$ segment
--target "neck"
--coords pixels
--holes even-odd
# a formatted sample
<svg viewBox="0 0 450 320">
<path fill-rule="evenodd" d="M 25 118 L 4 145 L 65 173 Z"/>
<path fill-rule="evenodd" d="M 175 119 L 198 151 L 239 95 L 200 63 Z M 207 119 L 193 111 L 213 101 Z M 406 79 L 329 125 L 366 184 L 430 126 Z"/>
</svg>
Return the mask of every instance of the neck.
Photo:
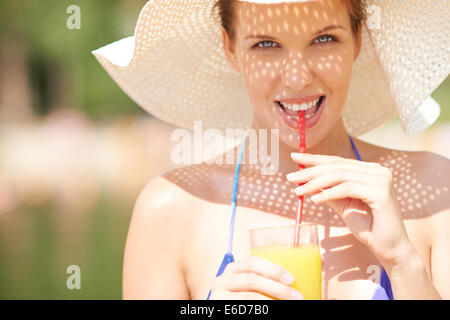
<svg viewBox="0 0 450 320">
<path fill-rule="evenodd" d="M 339 120 L 333 129 L 315 145 L 309 148 L 307 144 L 306 153 L 312 154 L 331 155 L 352 159 L 358 159 L 352 147 L 350 140 L 343 123 L 342 119 Z M 278 171 L 284 174 L 298 170 L 298 164 L 292 160 L 290 154 L 293 152 L 298 152 L 298 148 L 293 148 L 279 140 L 279 169 Z M 257 132 L 261 127 L 254 120 L 252 127 Z M 270 143 L 268 143 L 268 154 L 272 155 L 270 148 Z"/>
</svg>

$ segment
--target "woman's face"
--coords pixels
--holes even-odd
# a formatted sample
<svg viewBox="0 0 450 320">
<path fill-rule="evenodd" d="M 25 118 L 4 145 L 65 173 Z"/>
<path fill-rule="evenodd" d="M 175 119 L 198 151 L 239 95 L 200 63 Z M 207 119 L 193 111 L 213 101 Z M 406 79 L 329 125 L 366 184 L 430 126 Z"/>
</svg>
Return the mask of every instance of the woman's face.
<svg viewBox="0 0 450 320">
<path fill-rule="evenodd" d="M 306 139 L 308 149 L 321 141 L 334 127 L 340 118 L 350 84 L 353 62 L 359 51 L 359 42 L 352 32 L 348 9 L 342 1 L 323 0 L 283 4 L 257 4 L 245 2 L 237 2 L 235 9 L 235 41 L 233 46 L 224 32 L 224 46 L 226 55 L 234 69 L 242 74 L 247 88 L 248 94 L 254 108 L 254 126 L 258 128 L 279 129 L 282 142 L 294 148 L 298 147 L 298 123 L 295 110 L 300 106 L 310 108 L 306 113 Z M 285 102 L 284 107 L 279 104 L 280 100 Z"/>
</svg>

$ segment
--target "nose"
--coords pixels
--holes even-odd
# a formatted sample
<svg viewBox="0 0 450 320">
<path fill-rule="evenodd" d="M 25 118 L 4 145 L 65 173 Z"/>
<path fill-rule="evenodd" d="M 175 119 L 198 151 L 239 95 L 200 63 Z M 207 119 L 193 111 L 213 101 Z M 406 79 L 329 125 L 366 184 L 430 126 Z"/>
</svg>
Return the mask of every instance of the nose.
<svg viewBox="0 0 450 320">
<path fill-rule="evenodd" d="M 290 53 L 288 58 L 283 59 L 282 63 L 281 77 L 283 86 L 290 87 L 294 91 L 299 91 L 304 88 L 311 84 L 314 76 L 312 71 L 308 62 L 300 52 Z"/>
</svg>

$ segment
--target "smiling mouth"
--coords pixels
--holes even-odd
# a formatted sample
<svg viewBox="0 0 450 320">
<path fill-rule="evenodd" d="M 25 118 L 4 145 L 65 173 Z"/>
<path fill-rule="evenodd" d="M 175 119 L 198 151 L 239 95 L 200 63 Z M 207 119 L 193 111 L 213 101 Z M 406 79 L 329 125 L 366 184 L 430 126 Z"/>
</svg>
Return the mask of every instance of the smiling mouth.
<svg viewBox="0 0 450 320">
<path fill-rule="evenodd" d="M 316 104 L 309 108 L 305 111 L 305 119 L 307 120 L 313 117 L 319 110 L 322 105 L 325 98 L 325 96 L 320 96 Z M 276 101 L 276 102 L 281 109 L 290 117 L 298 120 L 298 114 L 299 114 L 298 110 L 296 111 L 295 111 L 291 108 L 289 108 L 278 101 Z"/>
</svg>

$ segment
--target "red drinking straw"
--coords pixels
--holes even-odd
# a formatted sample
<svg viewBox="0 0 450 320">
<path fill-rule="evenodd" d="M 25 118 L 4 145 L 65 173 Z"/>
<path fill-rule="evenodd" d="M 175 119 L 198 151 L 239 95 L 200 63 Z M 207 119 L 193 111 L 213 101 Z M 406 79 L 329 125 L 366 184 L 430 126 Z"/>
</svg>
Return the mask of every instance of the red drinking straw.
<svg viewBox="0 0 450 320">
<path fill-rule="evenodd" d="M 305 153 L 306 149 L 305 136 L 305 111 L 301 109 L 298 113 L 299 142 L 299 153 Z M 302 221 L 303 203 L 304 198 L 303 195 L 299 195 L 298 198 L 297 207 L 296 224 L 295 233 L 294 246 L 297 247 L 299 246 L 300 229 L 300 225 Z M 305 166 L 301 164 L 298 164 L 298 169 L 301 170 L 305 168 Z M 298 186 L 300 186 L 304 183 L 299 183 Z"/>
</svg>

